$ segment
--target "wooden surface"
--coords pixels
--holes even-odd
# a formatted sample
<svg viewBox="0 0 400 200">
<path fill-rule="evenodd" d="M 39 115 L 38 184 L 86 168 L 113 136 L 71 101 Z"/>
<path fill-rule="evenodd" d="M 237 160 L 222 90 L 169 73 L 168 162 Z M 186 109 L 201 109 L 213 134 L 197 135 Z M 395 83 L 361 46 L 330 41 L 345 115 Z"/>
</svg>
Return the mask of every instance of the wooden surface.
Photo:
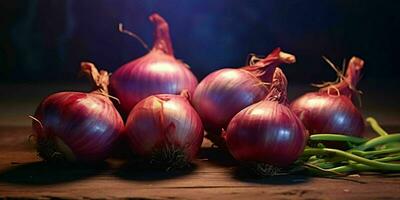
<svg viewBox="0 0 400 200">
<path fill-rule="evenodd" d="M 241 173 L 236 167 L 236 163 L 216 149 L 210 148 L 210 143 L 204 142 L 199 157 L 191 169 L 186 171 L 170 173 L 151 170 L 139 163 L 127 163 L 123 160 L 110 159 L 103 163 L 96 166 L 55 167 L 47 165 L 41 162 L 28 138 L 31 133 L 30 119 L 26 116 L 33 113 L 40 100 L 49 94 L 59 91 L 77 89 L 83 91 L 89 88 L 87 85 L 67 84 L 50 85 L 32 84 L 0 85 L 0 89 L 3 95 L 0 99 L 0 198 L 57 199 L 101 199 L 118 198 L 141 199 L 311 199 L 400 199 L 400 175 L 364 175 L 339 179 L 316 178 L 303 176 L 283 176 L 260 179 L 249 178 Z M 374 91 L 370 89 L 364 92 L 362 112 L 366 116 L 374 116 L 391 131 L 400 132 L 400 112 L 398 104 L 400 95 L 389 97 L 379 88 Z M 288 88 L 291 96 L 297 96 L 310 88 L 296 88 Z M 382 103 L 384 96 L 386 101 Z"/>
<path fill-rule="evenodd" d="M 210 148 L 210 143 L 205 142 L 198 159 L 190 170 L 171 173 L 150 170 L 137 163 L 127 164 L 124 160 L 110 159 L 103 163 L 95 166 L 57 167 L 45 164 L 40 161 L 28 139 L 31 129 L 27 127 L 0 127 L 0 197 L 5 198 L 62 199 L 93 199 L 116 198 L 145 199 L 204 199 L 208 198 L 215 199 L 400 199 L 400 175 L 387 175 L 383 176 L 365 175 L 337 179 L 317 178 L 302 176 L 283 176 L 260 179 L 248 178 L 237 169 L 236 163 L 227 156 L 214 148 Z"/>
</svg>

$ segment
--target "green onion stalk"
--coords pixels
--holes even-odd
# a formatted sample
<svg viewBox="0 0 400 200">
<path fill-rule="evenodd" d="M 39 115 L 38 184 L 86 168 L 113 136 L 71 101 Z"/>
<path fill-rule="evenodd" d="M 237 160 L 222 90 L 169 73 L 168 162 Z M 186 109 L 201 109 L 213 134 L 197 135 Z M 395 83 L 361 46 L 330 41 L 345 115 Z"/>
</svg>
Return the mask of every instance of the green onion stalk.
<svg viewBox="0 0 400 200">
<path fill-rule="evenodd" d="M 387 133 L 374 118 L 369 117 L 365 120 L 377 134 L 378 136 L 371 139 L 361 138 L 351 136 L 336 134 L 317 134 L 310 136 L 310 142 L 316 142 L 318 143 L 317 147 L 307 147 L 304 151 L 302 156 L 297 163 L 297 164 L 301 163 L 304 168 L 315 174 L 323 176 L 336 176 L 347 175 L 352 173 L 367 172 L 378 172 L 382 173 L 389 172 L 400 172 L 400 143 L 400 133 Z M 332 148 L 326 148 L 323 142 L 341 142 L 346 143 L 352 148 L 347 150 L 343 150 Z"/>
</svg>

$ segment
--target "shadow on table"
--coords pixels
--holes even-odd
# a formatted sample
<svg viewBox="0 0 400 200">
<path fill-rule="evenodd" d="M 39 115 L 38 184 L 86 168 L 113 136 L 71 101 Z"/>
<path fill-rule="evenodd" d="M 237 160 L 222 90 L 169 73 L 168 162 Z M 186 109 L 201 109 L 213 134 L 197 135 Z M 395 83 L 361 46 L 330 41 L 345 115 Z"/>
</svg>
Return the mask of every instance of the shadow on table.
<svg viewBox="0 0 400 200">
<path fill-rule="evenodd" d="M 14 184 L 29 185 L 44 185 L 55 184 L 74 181 L 97 175 L 98 174 L 108 168 L 108 164 L 104 162 L 89 165 L 67 164 L 59 165 L 42 162 L 36 162 L 32 163 L 22 164 L 5 170 L 0 172 L 0 182 L 5 182 Z"/>
<path fill-rule="evenodd" d="M 198 158 L 201 159 L 206 159 L 211 163 L 218 166 L 227 167 L 237 166 L 239 164 L 238 163 L 230 154 L 226 149 L 224 149 L 213 147 L 204 147 L 200 150 Z"/>
<path fill-rule="evenodd" d="M 305 175 L 279 175 L 268 177 L 258 177 L 251 172 L 250 172 L 248 168 L 242 167 L 236 167 L 234 171 L 233 172 L 233 176 L 236 180 L 244 182 L 261 184 L 276 185 L 288 185 L 303 184 L 309 182 L 312 177 Z"/>
<path fill-rule="evenodd" d="M 310 177 L 305 175 L 285 175 L 275 176 L 264 178 L 258 177 L 251 172 L 248 168 L 240 166 L 240 163 L 233 158 L 227 150 L 211 147 L 206 148 L 202 148 L 199 154 L 200 159 L 205 158 L 211 163 L 219 166 L 228 167 L 233 167 L 232 175 L 236 180 L 244 182 L 253 183 L 263 184 L 280 185 L 288 185 L 301 184 L 309 181 Z"/>
<path fill-rule="evenodd" d="M 164 169 L 156 168 L 148 163 L 148 161 L 141 160 L 137 160 L 130 160 L 125 163 L 118 168 L 114 173 L 114 175 L 120 178 L 128 180 L 145 181 L 154 181 L 170 179 L 187 176 L 197 169 L 197 164 L 192 164 L 186 168 L 169 170 Z"/>
</svg>

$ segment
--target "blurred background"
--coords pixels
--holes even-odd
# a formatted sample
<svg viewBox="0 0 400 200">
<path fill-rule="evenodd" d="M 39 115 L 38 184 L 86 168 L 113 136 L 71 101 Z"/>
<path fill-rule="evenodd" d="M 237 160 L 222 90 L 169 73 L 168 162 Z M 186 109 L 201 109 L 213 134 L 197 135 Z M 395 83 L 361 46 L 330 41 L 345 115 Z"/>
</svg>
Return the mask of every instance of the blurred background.
<svg viewBox="0 0 400 200">
<path fill-rule="evenodd" d="M 152 12 L 159 12 L 169 23 L 176 57 L 183 60 L 191 66 L 192 70 L 200 79 L 214 70 L 225 67 L 238 67 L 244 65 L 248 54 L 253 53 L 263 56 L 276 47 L 280 47 L 285 51 L 296 55 L 297 63 L 284 68 L 291 87 L 290 96 L 294 97 L 314 88 L 306 87 L 311 83 L 335 80 L 337 74 L 320 58 L 323 54 L 340 67 L 343 61 L 355 55 L 364 59 L 366 63 L 363 78 L 358 87 L 364 91 L 364 113 L 379 115 L 383 112 L 394 113 L 387 121 L 400 122 L 398 115 L 399 87 L 398 75 L 400 71 L 397 54 L 400 42 L 400 16 L 398 12 L 400 8 L 400 1 L 330 0 L 311 1 L 293 0 L 288 1 L 274 0 L 254 0 L 250 1 L 232 0 L 204 0 L 198 1 L 178 0 L 14 0 L 0 0 L 0 86 L 1 94 L 0 107 L 6 114 L 6 124 L 18 123 L 18 109 L 24 112 L 32 111 L 43 97 L 55 91 L 68 90 L 86 90 L 87 85 L 80 86 L 86 80 L 77 77 L 80 62 L 84 60 L 95 62 L 98 67 L 112 71 L 129 61 L 144 55 L 146 51 L 138 41 L 117 31 L 118 23 L 123 23 L 127 29 L 139 35 L 151 46 L 153 39 L 153 27 L 147 18 Z M 377 106 L 384 111 L 374 113 Z M 20 107 L 23 102 L 26 107 Z"/>
</svg>

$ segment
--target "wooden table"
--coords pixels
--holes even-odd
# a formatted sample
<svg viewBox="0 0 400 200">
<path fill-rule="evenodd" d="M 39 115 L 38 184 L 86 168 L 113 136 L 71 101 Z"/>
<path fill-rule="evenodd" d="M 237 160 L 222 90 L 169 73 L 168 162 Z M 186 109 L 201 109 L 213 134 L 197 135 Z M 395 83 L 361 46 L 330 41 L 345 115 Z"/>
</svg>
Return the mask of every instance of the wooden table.
<svg viewBox="0 0 400 200">
<path fill-rule="evenodd" d="M 364 199 L 400 199 L 400 175 L 363 175 L 336 179 L 318 178 L 303 176 L 282 176 L 260 179 L 256 179 L 245 176 L 237 169 L 236 164 L 230 157 L 211 147 L 210 143 L 205 140 L 198 159 L 194 162 L 194 167 L 186 171 L 170 173 L 151 170 L 136 163 L 127 164 L 123 159 L 110 159 L 103 163 L 96 166 L 54 167 L 41 162 L 28 138 L 31 133 L 31 129 L 26 115 L 32 113 L 39 100 L 45 95 L 58 90 L 53 87 L 41 91 L 39 87 L 25 86 L 8 89 L 26 94 L 32 89 L 36 92 L 34 96 L 24 95 L 13 95 L 7 91 L 7 87 L 0 87 L 4 94 L 10 94 L 7 99 L 0 99 L 0 133 L 0 198 L 56 199 L 101 199 L 116 198 L 139 199 Z M 378 107 L 380 100 L 378 95 L 371 95 L 370 101 L 364 103 L 364 107 L 373 109 L 364 109 L 363 112 L 379 117 L 391 131 L 400 131 L 397 115 L 398 107 L 393 107 L 394 109 Z M 3 111 L 13 111 L 8 113 Z"/>
<path fill-rule="evenodd" d="M 61 199 L 92 199 L 115 198 L 146 199 L 204 199 L 208 198 L 223 199 L 328 199 L 400 199 L 400 176 L 392 175 L 380 176 L 366 175 L 337 179 L 317 178 L 302 176 L 283 176 L 260 179 L 249 178 L 241 174 L 232 160 L 218 150 L 210 147 L 210 142 L 204 142 L 202 150 L 192 169 L 186 171 L 170 173 L 146 169 L 142 165 L 126 164 L 124 160 L 110 159 L 103 163 L 96 166 L 58 167 L 48 165 L 40 161 L 28 139 L 31 129 L 27 127 L 0 127 L 0 197 L 6 198 Z"/>
</svg>

